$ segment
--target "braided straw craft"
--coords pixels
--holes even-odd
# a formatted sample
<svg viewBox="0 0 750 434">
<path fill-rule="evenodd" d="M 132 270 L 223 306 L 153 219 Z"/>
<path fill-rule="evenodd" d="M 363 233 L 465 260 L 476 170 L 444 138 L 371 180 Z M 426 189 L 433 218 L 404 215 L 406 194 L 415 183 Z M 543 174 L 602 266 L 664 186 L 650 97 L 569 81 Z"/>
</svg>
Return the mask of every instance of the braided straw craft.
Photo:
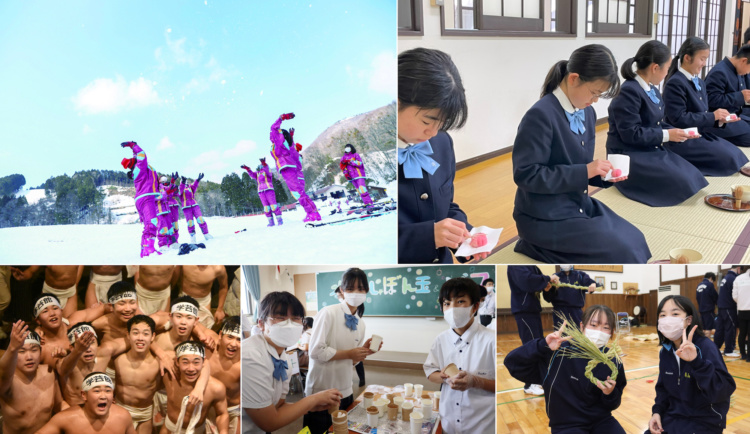
<svg viewBox="0 0 750 434">
<path fill-rule="evenodd" d="M 565 357 L 574 358 L 587 359 L 589 361 L 585 369 L 585 375 L 595 386 L 598 380 L 593 374 L 592 371 L 598 364 L 603 363 L 609 367 L 611 372 L 610 379 L 616 380 L 619 372 L 615 361 L 622 363 L 619 357 L 621 349 L 618 343 L 619 335 L 615 338 L 614 342 L 605 347 L 609 349 L 606 353 L 600 350 L 578 327 L 573 320 L 558 312 L 555 313 L 563 320 L 567 321 L 566 327 L 563 331 L 562 337 L 570 336 L 570 346 L 565 353 Z"/>
<path fill-rule="evenodd" d="M 589 287 L 587 286 L 582 286 L 564 283 L 560 282 L 561 283 L 554 283 L 550 282 L 550 285 L 556 287 L 563 287 L 575 289 L 584 291 L 588 291 Z M 595 290 L 596 291 L 603 291 L 604 288 L 600 286 L 597 286 Z"/>
</svg>

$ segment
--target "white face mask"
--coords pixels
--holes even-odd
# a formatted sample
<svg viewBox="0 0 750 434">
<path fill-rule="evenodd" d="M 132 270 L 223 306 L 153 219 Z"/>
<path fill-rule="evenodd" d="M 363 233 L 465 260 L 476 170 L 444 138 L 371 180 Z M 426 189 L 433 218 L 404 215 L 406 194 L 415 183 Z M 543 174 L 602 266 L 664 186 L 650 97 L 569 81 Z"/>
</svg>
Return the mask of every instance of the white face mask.
<svg viewBox="0 0 750 434">
<path fill-rule="evenodd" d="M 602 331 L 594 329 L 588 329 L 588 327 L 585 331 L 585 336 L 589 339 L 599 348 L 605 346 L 611 337 L 611 334 L 606 333 Z"/>
<path fill-rule="evenodd" d="M 667 316 L 669 317 L 658 318 L 658 330 L 668 339 L 673 341 L 678 339 L 682 337 L 684 328 L 684 323 L 686 318 Z"/>
<path fill-rule="evenodd" d="M 494 286 L 487 286 L 486 289 L 489 292 L 495 291 L 493 290 L 495 289 Z"/>
<path fill-rule="evenodd" d="M 470 320 L 472 316 L 472 307 L 454 307 L 444 312 L 444 318 L 449 324 L 452 329 L 457 329 L 466 326 Z"/>
<path fill-rule="evenodd" d="M 567 272 L 571 271 L 573 267 L 572 265 L 561 265 L 560 267 L 562 271 Z"/>
<path fill-rule="evenodd" d="M 350 153 L 352 152 L 352 148 L 348 147 L 346 147 L 345 150 L 345 152 Z"/>
<path fill-rule="evenodd" d="M 298 342 L 302 334 L 303 325 L 295 323 L 290 319 L 269 326 L 267 325 L 266 334 L 277 346 L 286 348 L 295 344 Z"/>
<path fill-rule="evenodd" d="M 358 307 L 366 301 L 367 295 L 366 293 L 352 292 L 344 292 L 344 302 L 350 306 L 354 307 Z"/>
</svg>

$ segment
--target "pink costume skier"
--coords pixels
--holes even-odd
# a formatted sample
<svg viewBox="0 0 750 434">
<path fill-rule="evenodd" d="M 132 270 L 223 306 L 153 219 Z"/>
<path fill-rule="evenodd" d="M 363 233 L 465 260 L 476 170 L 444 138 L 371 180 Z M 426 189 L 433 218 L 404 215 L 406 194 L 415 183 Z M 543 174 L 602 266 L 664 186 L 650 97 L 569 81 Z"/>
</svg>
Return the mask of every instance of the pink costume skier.
<svg viewBox="0 0 750 434">
<path fill-rule="evenodd" d="M 275 225 L 273 215 L 275 214 L 279 225 L 283 225 L 282 212 L 277 203 L 274 188 L 272 175 L 268 166 L 265 161 L 265 158 L 260 158 L 261 165 L 259 165 L 256 172 L 252 171 L 248 166 L 242 164 L 241 168 L 245 169 L 251 178 L 256 180 L 258 193 L 268 220 L 268 227 Z"/>
<path fill-rule="evenodd" d="M 171 178 L 171 182 L 169 185 L 169 190 L 171 191 L 168 196 L 168 201 L 170 212 L 170 221 L 172 222 L 173 236 L 172 234 L 173 243 L 177 243 L 179 238 L 179 223 L 179 213 L 180 205 L 177 199 L 177 196 L 179 188 L 175 181 L 179 179 L 179 175 L 176 171 Z"/>
<path fill-rule="evenodd" d="M 172 203 L 176 204 L 174 197 L 176 191 L 176 187 L 173 183 L 175 179 L 174 177 L 170 178 L 164 175 L 160 179 L 160 183 L 159 187 L 160 195 L 156 197 L 156 201 L 158 224 L 158 240 L 159 247 L 170 246 L 176 242 L 175 227 L 172 210 L 178 208 L 170 206 Z"/>
<path fill-rule="evenodd" d="M 360 195 L 364 204 L 369 205 L 373 204 L 366 186 L 366 178 L 364 166 L 362 159 L 351 144 L 347 144 L 345 148 L 345 153 L 341 158 L 340 166 L 347 180 L 350 180 Z"/>
<path fill-rule="evenodd" d="M 195 243 L 195 229 L 193 219 L 195 219 L 200 227 L 202 232 L 207 240 L 213 238 L 208 232 L 207 225 L 202 215 L 200 207 L 196 202 L 194 198 L 198 185 L 204 175 L 201 173 L 192 185 L 186 185 L 186 177 L 181 177 L 182 181 L 179 188 L 180 205 L 182 206 L 183 212 L 187 221 L 188 231 L 191 237 L 191 241 Z"/>
<path fill-rule="evenodd" d="M 157 174 L 148 164 L 145 152 L 138 146 L 136 142 L 131 141 L 121 143 L 121 147 L 129 147 L 133 152 L 133 158 L 124 158 L 121 163 L 125 169 L 129 169 L 128 177 L 134 181 L 135 191 L 135 204 L 140 218 L 144 225 L 141 241 L 141 251 L 140 256 L 145 257 L 155 252 L 162 254 L 154 249 L 154 244 L 157 231 L 157 227 L 158 221 L 156 207 L 156 196 L 159 196 L 158 178 Z"/>
<path fill-rule="evenodd" d="M 312 221 L 319 221 L 321 218 L 316 207 L 305 191 L 304 183 L 304 179 L 300 182 L 298 172 L 301 166 L 299 160 L 299 154 L 295 151 L 291 151 L 295 146 L 290 134 L 280 128 L 282 121 L 294 118 L 294 113 L 282 114 L 271 127 L 270 134 L 270 139 L 272 143 L 271 153 L 276 163 L 277 169 L 284 179 L 293 197 L 297 200 L 306 212 L 305 222 Z"/>
</svg>

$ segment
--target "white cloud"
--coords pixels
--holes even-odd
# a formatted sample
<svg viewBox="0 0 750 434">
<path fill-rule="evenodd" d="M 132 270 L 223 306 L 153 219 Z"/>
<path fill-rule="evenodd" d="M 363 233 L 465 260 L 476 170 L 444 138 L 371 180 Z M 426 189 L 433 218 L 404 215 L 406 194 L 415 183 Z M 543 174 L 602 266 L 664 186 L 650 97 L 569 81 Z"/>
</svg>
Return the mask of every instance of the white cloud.
<svg viewBox="0 0 750 434">
<path fill-rule="evenodd" d="M 256 149 L 257 146 L 255 142 L 251 140 L 239 140 L 233 149 L 225 150 L 223 153 L 223 158 L 233 158 L 250 152 Z"/>
<path fill-rule="evenodd" d="M 128 82 L 119 74 L 114 80 L 109 78 L 97 78 L 83 88 L 79 90 L 72 100 L 78 110 L 91 114 L 102 113 L 113 113 L 123 109 L 130 109 L 159 103 L 160 99 L 152 81 L 141 77 L 136 80 Z"/>
<path fill-rule="evenodd" d="M 227 149 L 222 151 L 218 150 L 212 150 L 204 152 L 191 159 L 184 169 L 184 173 L 191 177 L 197 176 L 197 173 L 204 173 L 206 178 L 214 182 L 221 182 L 224 176 L 231 172 L 230 168 L 241 165 L 241 156 L 248 154 L 255 150 L 258 147 L 254 141 L 244 139 L 237 142 L 233 148 Z"/>
<path fill-rule="evenodd" d="M 395 56 L 392 52 L 383 52 L 376 55 L 371 64 L 372 68 L 369 78 L 369 89 L 374 91 L 388 94 L 395 97 L 397 88 L 397 60 Z"/>
<path fill-rule="evenodd" d="M 173 40 L 171 36 L 173 30 L 169 28 L 164 32 L 166 46 L 166 50 L 161 47 L 157 47 L 154 52 L 154 56 L 159 63 L 158 69 L 161 71 L 169 70 L 175 65 L 181 65 L 186 64 L 192 66 L 198 65 L 202 56 L 201 50 L 187 49 L 187 38 L 185 37 Z M 199 43 L 200 47 L 205 46 L 205 42 L 200 38 Z"/>
<path fill-rule="evenodd" d="M 84 124 L 82 133 L 85 135 L 89 134 L 94 131 L 88 124 Z"/>
<path fill-rule="evenodd" d="M 167 136 L 164 136 L 160 141 L 156 149 L 158 150 L 162 150 L 174 147 L 174 145 Z"/>
<path fill-rule="evenodd" d="M 122 121 L 122 126 L 126 127 L 130 127 L 131 126 L 131 122 L 128 120 L 126 119 Z"/>
</svg>

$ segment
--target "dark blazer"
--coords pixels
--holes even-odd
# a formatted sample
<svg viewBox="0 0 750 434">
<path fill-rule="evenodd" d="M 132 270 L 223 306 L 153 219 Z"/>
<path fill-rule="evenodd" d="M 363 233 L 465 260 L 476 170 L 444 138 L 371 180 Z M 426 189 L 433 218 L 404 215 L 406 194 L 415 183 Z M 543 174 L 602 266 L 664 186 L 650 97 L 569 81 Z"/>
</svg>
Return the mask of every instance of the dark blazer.
<svg viewBox="0 0 750 434">
<path fill-rule="evenodd" d="M 726 57 L 710 70 L 705 80 L 709 109 L 711 111 L 723 108 L 734 114 L 741 115 L 745 104 L 745 100 L 741 91 L 745 89 L 745 81 L 744 77 L 737 74 L 737 70 Z M 734 122 L 727 124 L 725 129 L 714 132 L 721 137 L 731 137 L 743 134 L 750 133 L 750 124 L 747 122 Z"/>
<path fill-rule="evenodd" d="M 423 171 L 423 178 L 405 178 L 401 164 L 398 169 L 398 257 L 399 263 L 452 263 L 451 251 L 446 247 L 436 248 L 434 237 L 434 224 L 446 218 L 450 218 L 464 222 L 469 230 L 473 229 L 468 223 L 467 216 L 453 200 L 454 193 L 455 157 L 452 139 L 448 133 L 441 131 L 429 141 L 433 151 L 431 157 L 441 165 L 432 176 Z"/>
</svg>

